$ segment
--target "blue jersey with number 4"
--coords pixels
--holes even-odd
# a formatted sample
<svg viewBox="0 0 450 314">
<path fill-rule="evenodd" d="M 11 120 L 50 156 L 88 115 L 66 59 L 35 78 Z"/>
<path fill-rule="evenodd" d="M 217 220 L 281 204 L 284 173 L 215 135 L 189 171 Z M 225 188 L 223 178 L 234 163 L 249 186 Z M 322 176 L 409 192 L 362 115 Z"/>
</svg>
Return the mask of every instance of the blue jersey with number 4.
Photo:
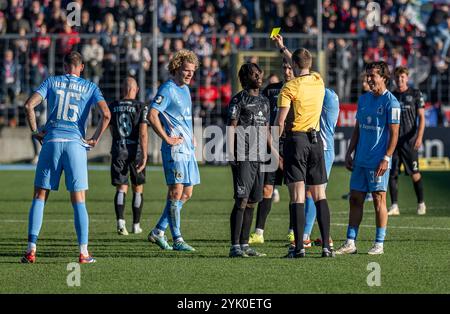
<svg viewBox="0 0 450 314">
<path fill-rule="evenodd" d="M 67 74 L 59 76 L 51 76 L 44 81 L 36 91 L 43 99 L 47 99 L 47 121 L 44 128 L 46 132 L 45 141 L 57 139 L 72 140 L 79 140 L 85 138 L 86 124 L 91 107 L 99 102 L 104 100 L 103 96 L 96 84 L 74 75 Z"/>
<path fill-rule="evenodd" d="M 183 142 L 181 145 L 177 145 L 176 150 L 185 153 L 192 153 L 194 149 L 193 142 L 192 109 L 192 102 L 190 92 L 187 85 L 179 86 L 172 80 L 169 80 L 161 85 L 156 95 L 151 104 L 151 108 L 153 108 L 160 112 L 160 118 L 167 134 L 171 136 L 179 136 L 183 137 Z M 161 148 L 162 151 L 170 151 L 176 149 L 164 141 L 163 140 Z"/>
<path fill-rule="evenodd" d="M 384 94 L 380 96 L 375 96 L 372 92 L 368 92 L 360 96 L 358 103 L 356 118 L 359 124 L 359 139 L 357 144 L 354 162 L 355 166 L 370 168 L 376 168 L 386 153 L 389 139 L 389 124 L 400 124 L 400 114 L 401 110 L 399 102 L 393 94 L 386 90 Z"/>
</svg>

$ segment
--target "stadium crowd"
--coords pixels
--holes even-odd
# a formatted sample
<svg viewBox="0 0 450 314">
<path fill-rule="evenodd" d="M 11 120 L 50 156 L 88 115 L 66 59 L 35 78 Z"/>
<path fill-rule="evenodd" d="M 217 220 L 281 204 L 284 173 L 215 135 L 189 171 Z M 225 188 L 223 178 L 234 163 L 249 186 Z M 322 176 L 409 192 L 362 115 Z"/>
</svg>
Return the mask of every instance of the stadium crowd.
<svg viewBox="0 0 450 314">
<path fill-rule="evenodd" d="M 62 56 L 73 49 L 82 52 L 86 65 L 84 76 L 100 85 L 108 101 L 117 97 L 115 90 L 124 75 L 129 74 L 138 76 L 140 71 L 144 71 L 147 95 L 152 95 L 151 69 L 152 59 L 150 52 L 153 44 L 149 35 L 152 31 L 153 1 L 135 0 L 118 0 L 76 1 L 82 8 L 80 25 L 72 27 L 67 23 L 66 5 L 71 1 L 0 0 L 0 104 L 17 105 L 17 96 L 21 94 L 28 95 L 51 71 L 49 57 L 52 47 L 52 36 L 56 36 L 54 74 L 62 73 Z M 167 64 L 173 53 L 183 48 L 191 49 L 200 57 L 201 67 L 193 84 L 193 93 L 196 115 L 203 116 L 208 113 L 225 114 L 232 92 L 232 56 L 235 51 L 270 48 L 256 41 L 252 33 L 267 33 L 275 26 L 281 26 L 283 34 L 318 34 L 315 1 L 297 0 L 217 0 L 160 0 L 157 9 L 159 32 L 163 34 L 158 40 L 158 80 L 163 83 L 168 77 Z M 359 81 L 355 71 L 370 61 L 387 61 L 392 70 L 395 66 L 404 65 L 428 76 L 419 80 L 431 90 L 439 90 L 438 85 L 446 87 L 439 92 L 426 95 L 432 103 L 448 103 L 450 93 L 448 87 L 450 35 L 450 23 L 449 6 L 444 1 L 436 2 L 421 1 L 421 6 L 410 0 L 393 0 L 381 1 L 381 26 L 373 28 L 366 24 L 366 8 L 368 1 L 352 0 L 323 0 L 323 15 L 322 26 L 324 34 L 347 34 L 341 38 L 332 37 L 325 44 L 328 62 L 328 84 L 333 87 L 344 102 L 355 102 L 358 95 L 354 92 Z M 294 42 L 292 46 L 301 44 L 307 48 L 314 48 L 314 41 Z M 423 23 L 419 15 L 427 16 L 427 22 Z M 362 40 L 349 39 L 348 34 L 353 35 Z M 0 113 L 0 118 L 6 114 L 4 108 Z M 418 63 L 424 64 L 424 68 L 417 67 Z M 15 38 L 5 35 L 16 34 Z M 357 47 L 362 42 L 363 47 Z"/>
</svg>

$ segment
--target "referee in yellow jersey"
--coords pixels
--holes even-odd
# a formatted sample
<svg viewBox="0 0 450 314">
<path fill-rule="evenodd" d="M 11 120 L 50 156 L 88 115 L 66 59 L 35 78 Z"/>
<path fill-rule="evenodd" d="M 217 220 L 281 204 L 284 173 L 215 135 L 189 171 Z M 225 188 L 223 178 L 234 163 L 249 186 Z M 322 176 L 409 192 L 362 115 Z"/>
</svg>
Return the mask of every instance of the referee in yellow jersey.
<svg viewBox="0 0 450 314">
<path fill-rule="evenodd" d="M 284 143 L 284 171 L 285 181 L 288 186 L 290 197 L 289 211 L 294 225 L 295 247 L 290 248 L 286 258 L 298 258 L 305 257 L 305 250 L 303 246 L 303 237 L 305 221 L 304 205 L 305 201 L 305 184 L 309 185 L 317 210 L 317 219 L 323 241 L 322 257 L 334 257 L 329 245 L 330 221 L 330 213 L 325 192 L 325 186 L 327 179 L 324 157 L 324 152 L 322 140 L 319 134 L 320 128 L 320 119 L 325 92 L 324 82 L 319 74 L 311 71 L 312 59 L 311 53 L 307 49 L 301 48 L 292 53 L 293 70 L 300 75 L 284 85 L 278 97 L 278 104 L 279 110 L 276 125 L 280 127 L 279 134 L 283 133 L 286 118 L 291 107 L 293 107 L 294 117 L 292 128 L 286 131 L 286 139 Z"/>
</svg>

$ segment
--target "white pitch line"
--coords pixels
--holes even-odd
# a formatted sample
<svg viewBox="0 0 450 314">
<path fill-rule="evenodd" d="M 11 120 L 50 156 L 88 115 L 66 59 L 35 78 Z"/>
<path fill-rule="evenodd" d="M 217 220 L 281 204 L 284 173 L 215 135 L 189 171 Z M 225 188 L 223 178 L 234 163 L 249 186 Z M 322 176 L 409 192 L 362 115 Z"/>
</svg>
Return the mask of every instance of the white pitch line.
<svg viewBox="0 0 450 314">
<path fill-rule="evenodd" d="M 389 226 L 388 224 L 388 229 L 401 229 L 424 230 L 433 230 L 446 231 L 450 231 L 450 228 L 440 227 L 431 227 L 409 226 Z M 73 223 L 73 219 L 47 219 L 49 220 L 44 219 L 44 223 L 66 223 L 70 222 Z M 28 223 L 28 220 L 8 219 L 0 220 L 0 223 Z M 94 219 L 90 219 L 89 222 L 115 222 L 115 220 Z M 332 226 L 346 227 L 349 224 L 343 223 L 331 223 Z M 369 228 L 374 228 L 376 225 L 360 225 L 360 227 Z M 191 222 L 198 221 L 204 222 L 204 220 L 196 219 L 187 219 L 185 220 Z"/>
</svg>

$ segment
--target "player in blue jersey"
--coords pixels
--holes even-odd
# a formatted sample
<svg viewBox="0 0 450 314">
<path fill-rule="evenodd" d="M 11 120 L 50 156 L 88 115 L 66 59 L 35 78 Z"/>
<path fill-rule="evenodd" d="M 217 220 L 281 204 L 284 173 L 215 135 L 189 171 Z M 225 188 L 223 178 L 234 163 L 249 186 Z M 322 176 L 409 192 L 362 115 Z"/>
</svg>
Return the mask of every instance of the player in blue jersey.
<svg viewBox="0 0 450 314">
<path fill-rule="evenodd" d="M 334 160 L 335 156 L 334 143 L 334 135 L 339 113 L 339 100 L 337 94 L 332 90 L 326 87 L 320 121 L 320 135 L 322 139 L 324 148 L 324 155 L 327 178 L 329 178 Z M 316 207 L 311 194 L 308 190 L 305 202 L 305 226 L 303 238 L 304 247 L 311 247 L 312 243 L 310 237 L 316 217 Z M 330 238 L 330 246 L 334 245 L 333 244 Z M 317 243 L 315 244 L 322 245 Z"/>
<path fill-rule="evenodd" d="M 156 133 L 163 139 L 161 147 L 163 165 L 168 191 L 166 204 L 162 215 L 156 226 L 148 235 L 149 241 L 157 244 L 162 250 L 195 251 L 195 249 L 186 243 L 181 235 L 180 224 L 180 213 L 183 205 L 191 198 L 194 185 L 200 184 L 200 179 L 198 167 L 194 152 L 194 141 L 192 114 L 192 102 L 188 86 L 199 64 L 197 56 L 193 52 L 186 50 L 179 50 L 169 62 L 169 71 L 173 78 L 161 85 L 151 104 L 148 119 Z M 169 245 L 164 234 L 169 225 L 173 240 L 173 246 Z"/>
<path fill-rule="evenodd" d="M 376 220 L 376 238 L 373 246 L 367 254 L 376 255 L 384 253 L 383 245 L 386 231 L 388 216 L 386 202 L 386 194 L 389 178 L 389 170 L 391 166 L 391 159 L 396 147 L 399 132 L 400 116 L 400 104 L 393 94 L 388 91 L 386 87 L 390 78 L 388 65 L 382 61 L 369 63 L 366 68 L 367 80 L 371 91 L 363 94 L 358 101 L 357 119 L 345 160 L 346 167 L 352 172 L 350 182 L 350 205 L 349 222 L 347 232 L 347 241 L 337 250 L 335 254 L 355 254 L 357 250 L 355 242 L 363 215 L 364 200 L 367 193 L 372 193 L 374 204 Z"/>
<path fill-rule="evenodd" d="M 48 77 L 25 103 L 27 118 L 33 135 L 43 144 L 37 166 L 34 184 L 35 186 L 32 205 L 29 212 L 28 243 L 27 252 L 20 262 L 27 263 L 34 263 L 36 259 L 36 244 L 42 224 L 44 207 L 51 190 L 58 190 L 61 175 L 64 170 L 66 187 L 70 193 L 72 205 L 74 210 L 74 221 L 80 250 L 79 263 L 92 263 L 96 261 L 88 252 L 88 215 L 85 203 L 85 192 L 88 188 L 87 165 L 87 150 L 95 146 L 108 125 L 110 118 L 110 112 L 100 90 L 95 84 L 80 77 L 84 67 L 81 54 L 77 52 L 71 52 L 64 57 L 65 75 Z M 92 137 L 86 140 L 86 122 L 92 105 L 98 105 L 102 116 L 101 121 Z M 37 129 L 34 108 L 40 104 L 43 100 L 47 100 L 47 122 L 42 130 Z"/>
</svg>

